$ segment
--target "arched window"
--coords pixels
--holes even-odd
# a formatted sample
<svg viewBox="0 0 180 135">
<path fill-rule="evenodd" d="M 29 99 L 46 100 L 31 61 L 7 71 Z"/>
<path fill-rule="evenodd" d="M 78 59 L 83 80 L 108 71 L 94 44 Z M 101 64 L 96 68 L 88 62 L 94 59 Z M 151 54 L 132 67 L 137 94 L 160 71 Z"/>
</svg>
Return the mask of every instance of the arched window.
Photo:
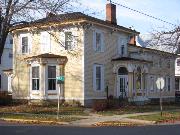
<svg viewBox="0 0 180 135">
<path fill-rule="evenodd" d="M 124 67 L 120 67 L 118 70 L 118 75 L 128 75 L 128 70 Z"/>
<path fill-rule="evenodd" d="M 141 68 L 139 67 L 137 68 L 136 79 L 136 88 L 137 90 L 141 89 Z"/>
</svg>

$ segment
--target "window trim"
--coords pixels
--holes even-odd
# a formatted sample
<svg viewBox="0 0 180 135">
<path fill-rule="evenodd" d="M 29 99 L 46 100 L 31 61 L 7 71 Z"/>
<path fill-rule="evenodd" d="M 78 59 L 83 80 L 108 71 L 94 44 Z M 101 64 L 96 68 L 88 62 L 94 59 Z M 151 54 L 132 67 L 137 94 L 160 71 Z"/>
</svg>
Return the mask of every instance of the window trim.
<svg viewBox="0 0 180 135">
<path fill-rule="evenodd" d="M 73 32 L 71 31 L 64 31 L 64 46 L 65 50 L 73 50 L 74 47 L 73 46 L 74 41 Z M 70 48 L 66 48 L 66 33 L 71 33 L 71 37 L 72 35 L 71 39 L 72 37 L 71 44 Z M 69 40 L 68 42 L 70 42 Z"/>
<path fill-rule="evenodd" d="M 51 50 L 51 36 L 48 31 L 41 31 L 40 36 L 40 44 L 41 52 L 44 53 L 49 53 Z M 43 36 L 44 36 L 49 39 L 47 41 L 46 43 L 47 44 L 45 44 L 41 41 L 44 41 Z M 45 45 L 47 46 L 45 48 L 47 49 L 44 50 L 44 45 Z"/>
<path fill-rule="evenodd" d="M 47 65 L 47 76 L 46 80 L 47 84 L 47 91 L 52 92 L 57 91 L 57 82 L 56 78 L 57 76 L 57 68 L 58 70 L 57 65 L 52 65 L 54 64 L 50 65 Z M 53 66 L 56 67 L 56 77 L 54 78 L 48 78 L 48 68 L 49 66 Z M 55 79 L 56 81 L 55 82 L 56 82 L 55 85 L 56 83 L 55 88 L 54 90 L 49 90 L 49 79 Z"/>
<path fill-rule="evenodd" d="M 104 91 L 104 65 L 100 64 L 94 64 L 93 67 L 93 90 L 97 92 L 101 92 Z M 97 77 L 96 79 L 96 68 L 99 67 L 100 67 L 101 73 L 101 89 L 99 90 L 95 89 L 97 88 L 96 81 Z"/>
<path fill-rule="evenodd" d="M 28 33 L 24 34 L 20 34 L 20 53 L 23 54 L 28 54 L 32 51 L 30 51 L 31 47 L 31 39 Z M 22 39 L 23 37 L 27 37 L 28 39 L 28 43 L 27 52 L 23 53 L 22 50 Z"/>
<path fill-rule="evenodd" d="M 93 33 L 93 50 L 98 53 L 104 52 L 104 47 L 105 49 L 104 44 L 104 35 L 103 31 L 99 30 L 95 30 Z M 101 49 L 99 50 L 97 50 L 96 39 L 96 35 L 97 33 L 101 35 L 100 37 L 100 41 L 101 43 L 100 42 Z"/>
<path fill-rule="evenodd" d="M 31 82 L 32 86 L 31 90 L 34 91 L 39 91 L 40 89 L 40 66 L 38 65 L 34 66 L 32 66 L 31 69 Z M 39 78 L 33 78 L 32 73 L 34 72 L 32 71 L 33 67 L 38 67 L 39 71 Z M 39 89 L 33 89 L 33 79 L 38 80 L 39 80 Z"/>
</svg>

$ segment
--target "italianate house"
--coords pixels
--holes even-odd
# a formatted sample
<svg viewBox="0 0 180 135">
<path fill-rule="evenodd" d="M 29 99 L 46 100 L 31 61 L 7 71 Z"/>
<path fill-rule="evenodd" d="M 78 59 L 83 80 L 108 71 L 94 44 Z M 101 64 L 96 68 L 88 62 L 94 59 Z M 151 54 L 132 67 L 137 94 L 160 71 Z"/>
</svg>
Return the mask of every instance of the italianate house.
<svg viewBox="0 0 180 135">
<path fill-rule="evenodd" d="M 13 50 L 13 76 L 12 80 L 13 99 L 25 99 L 31 101 L 54 101 L 58 99 L 59 86 L 56 78 L 59 76 L 65 76 L 64 84 L 61 85 L 60 94 L 60 99 L 67 101 L 79 101 L 83 106 L 91 106 L 95 100 L 107 100 L 107 93 L 115 98 L 119 98 L 133 102 L 148 102 L 154 99 L 158 99 L 161 91 L 156 88 L 156 78 L 163 76 L 165 80 L 165 86 L 162 92 L 163 100 L 174 100 L 175 95 L 174 88 L 174 62 L 176 55 L 169 53 L 153 49 L 145 48 L 136 45 L 136 36 L 140 34 L 140 33 L 134 30 L 118 25 L 116 19 L 116 5 L 109 3 L 106 6 L 106 20 L 101 20 L 84 14 L 79 12 L 69 13 L 56 15 L 49 13 L 47 17 L 33 22 L 16 26 L 12 32 L 14 41 Z"/>
</svg>

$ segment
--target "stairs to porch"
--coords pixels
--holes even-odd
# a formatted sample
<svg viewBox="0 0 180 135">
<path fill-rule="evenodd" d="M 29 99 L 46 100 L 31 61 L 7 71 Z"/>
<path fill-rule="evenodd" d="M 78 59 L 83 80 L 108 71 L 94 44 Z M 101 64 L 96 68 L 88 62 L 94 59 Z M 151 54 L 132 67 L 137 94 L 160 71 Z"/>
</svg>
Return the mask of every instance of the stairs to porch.
<svg viewBox="0 0 180 135">
<path fill-rule="evenodd" d="M 129 102 L 131 102 L 135 104 L 136 105 L 144 105 L 150 103 L 150 99 L 146 97 L 141 96 L 137 96 L 135 97 L 134 97 L 130 99 L 129 98 Z"/>
</svg>

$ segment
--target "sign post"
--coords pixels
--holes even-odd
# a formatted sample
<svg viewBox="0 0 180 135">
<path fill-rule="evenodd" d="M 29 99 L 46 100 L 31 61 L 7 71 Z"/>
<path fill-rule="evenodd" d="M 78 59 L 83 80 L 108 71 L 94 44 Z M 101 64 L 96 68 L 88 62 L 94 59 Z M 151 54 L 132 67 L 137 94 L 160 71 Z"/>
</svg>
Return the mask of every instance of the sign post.
<svg viewBox="0 0 180 135">
<path fill-rule="evenodd" d="M 61 84 L 64 84 L 64 78 L 65 80 L 64 76 L 58 76 L 57 78 L 56 76 L 57 84 L 59 84 L 58 97 L 58 106 L 57 115 L 57 119 L 59 119 L 59 114 L 60 104 L 60 100 L 61 88 L 62 90 Z"/>
<path fill-rule="evenodd" d="M 160 105 L 161 117 L 162 115 L 163 110 L 162 103 L 162 90 L 164 87 L 165 83 L 163 78 L 161 77 L 162 78 L 158 78 L 156 82 L 157 87 L 160 91 Z"/>
</svg>

